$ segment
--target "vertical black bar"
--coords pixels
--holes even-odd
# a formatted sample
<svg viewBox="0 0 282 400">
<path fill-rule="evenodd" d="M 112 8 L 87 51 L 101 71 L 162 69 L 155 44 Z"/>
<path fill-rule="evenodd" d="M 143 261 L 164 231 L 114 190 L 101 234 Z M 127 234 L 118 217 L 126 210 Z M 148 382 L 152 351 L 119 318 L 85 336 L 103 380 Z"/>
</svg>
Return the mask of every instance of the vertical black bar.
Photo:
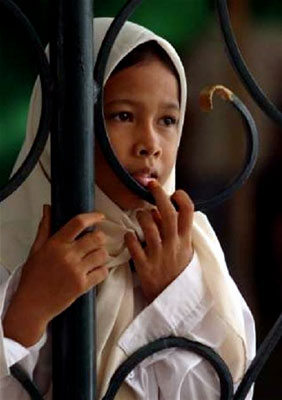
<svg viewBox="0 0 282 400">
<path fill-rule="evenodd" d="M 54 24 L 56 31 L 50 42 L 50 62 L 56 84 L 54 98 L 54 119 L 52 127 L 51 142 L 52 206 L 53 231 L 57 230 L 70 219 L 77 214 L 92 211 L 94 207 L 94 175 L 93 92 L 93 0 L 59 0 L 53 3 Z M 91 291 L 81 297 L 67 310 L 55 319 L 52 324 L 53 344 L 53 400 L 94 400 L 96 391 L 96 381 L 94 316 L 95 308 L 94 304 L 95 292 Z"/>
</svg>

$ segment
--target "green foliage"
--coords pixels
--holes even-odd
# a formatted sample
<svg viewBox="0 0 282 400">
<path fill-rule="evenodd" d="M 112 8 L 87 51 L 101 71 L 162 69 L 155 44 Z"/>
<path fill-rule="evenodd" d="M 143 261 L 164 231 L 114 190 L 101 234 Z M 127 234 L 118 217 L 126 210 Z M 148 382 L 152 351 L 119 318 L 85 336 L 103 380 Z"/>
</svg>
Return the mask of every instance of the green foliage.
<svg viewBox="0 0 282 400">
<path fill-rule="evenodd" d="M 199 33 L 207 21 L 207 17 L 209 14 L 208 0 L 175 0 L 171 1 L 153 0 L 144 0 L 130 20 L 138 23 L 147 27 L 160 35 L 165 37 L 173 43 L 176 47 L 180 48 L 187 45 L 196 34 Z M 115 16 L 118 11 L 125 2 L 120 0 L 108 0 L 103 2 L 96 2 L 95 7 L 95 15 L 100 16 Z"/>
<path fill-rule="evenodd" d="M 31 89 L 37 73 L 32 50 L 24 33 L 19 23 L 15 22 L 11 16 L 1 6 L 0 11 L 0 115 L 0 187 L 6 182 L 24 137 L 29 98 L 31 94 Z M 18 0 L 13 2 L 15 2 L 21 9 L 33 25 L 43 44 L 47 44 L 49 18 L 48 17 L 48 0 Z"/>
</svg>

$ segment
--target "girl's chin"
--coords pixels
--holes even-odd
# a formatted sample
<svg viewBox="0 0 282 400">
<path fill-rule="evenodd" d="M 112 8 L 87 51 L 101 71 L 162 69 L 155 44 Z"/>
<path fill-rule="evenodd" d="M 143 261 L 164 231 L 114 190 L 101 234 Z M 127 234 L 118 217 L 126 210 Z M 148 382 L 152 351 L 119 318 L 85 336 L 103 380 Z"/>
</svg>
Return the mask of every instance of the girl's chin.
<svg viewBox="0 0 282 400">
<path fill-rule="evenodd" d="M 117 195 L 113 196 L 112 201 L 118 205 L 122 210 L 133 210 L 137 208 L 142 208 L 147 204 L 146 201 L 141 198 L 126 188 L 122 192 Z"/>
</svg>

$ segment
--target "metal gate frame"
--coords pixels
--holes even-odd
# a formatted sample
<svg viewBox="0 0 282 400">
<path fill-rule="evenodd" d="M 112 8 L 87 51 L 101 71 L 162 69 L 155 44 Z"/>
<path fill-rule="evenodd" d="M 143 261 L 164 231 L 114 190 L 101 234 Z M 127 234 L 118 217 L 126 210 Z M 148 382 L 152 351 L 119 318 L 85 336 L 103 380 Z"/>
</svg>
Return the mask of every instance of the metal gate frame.
<svg viewBox="0 0 282 400">
<path fill-rule="evenodd" d="M 92 211 L 94 207 L 94 104 L 95 102 L 95 132 L 107 160 L 119 177 L 129 188 L 148 201 L 152 201 L 150 194 L 133 180 L 119 163 L 112 150 L 105 130 L 103 118 L 103 78 L 108 57 L 115 39 L 124 23 L 143 0 L 129 0 L 117 15 L 108 31 L 97 59 L 93 80 L 93 0 L 59 0 L 51 6 L 56 27 L 50 42 L 50 65 L 47 59 L 42 45 L 33 27 L 15 3 L 10 0 L 0 0 L 0 5 L 15 18 L 29 37 L 39 72 L 42 90 L 42 110 L 38 132 L 30 152 L 20 168 L 0 191 L 0 202 L 6 198 L 23 183 L 36 164 L 44 148 L 51 129 L 52 158 L 51 162 L 52 178 L 52 217 L 53 231 L 57 230 L 71 218 L 79 213 Z M 95 331 L 95 288 L 78 299 L 75 303 L 52 322 L 53 336 L 53 399 L 93 400 L 96 396 Z M 256 356 L 234 395 L 232 377 L 224 361 L 210 348 L 202 344 L 183 338 L 171 337 L 159 339 L 139 349 L 121 365 L 112 377 L 108 390 L 103 400 L 113 399 L 122 383 L 131 370 L 151 354 L 171 347 L 184 349 L 197 353 L 210 362 L 218 375 L 221 388 L 221 400 L 243 400 L 256 379 L 269 356 L 282 336 L 282 313 L 259 349 Z M 231 60 L 248 91 L 264 112 L 275 122 L 282 126 L 282 114 L 268 99 L 255 81 L 242 58 L 232 31 L 226 0 L 216 0 L 219 21 Z M 229 187 L 225 188 L 211 199 L 196 203 L 196 208 L 204 210 L 217 205 L 233 194 L 249 177 L 255 164 L 258 151 L 258 140 L 255 123 L 247 109 L 234 94 L 228 100 L 241 114 L 246 126 L 247 148 L 244 167 Z M 23 385 L 30 394 L 32 399 L 43 399 L 37 389 L 18 365 L 11 367 L 11 372 Z M 76 188 L 75 197 L 72 188 L 74 184 Z"/>
</svg>

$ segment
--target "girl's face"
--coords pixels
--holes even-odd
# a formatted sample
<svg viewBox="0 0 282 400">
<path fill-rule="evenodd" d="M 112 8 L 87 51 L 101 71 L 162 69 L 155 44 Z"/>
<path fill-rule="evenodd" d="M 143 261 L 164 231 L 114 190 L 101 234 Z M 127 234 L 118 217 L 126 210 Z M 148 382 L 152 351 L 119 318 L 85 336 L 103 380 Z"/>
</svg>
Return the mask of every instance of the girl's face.
<svg viewBox="0 0 282 400">
<path fill-rule="evenodd" d="M 115 73 L 106 83 L 104 93 L 104 110 L 106 126 L 112 146 L 119 160 L 132 176 L 136 180 L 146 188 L 149 181 L 154 179 L 163 185 L 166 181 L 175 163 L 180 132 L 178 128 L 180 115 L 179 90 L 177 79 L 171 71 L 158 59 L 152 57 L 152 59 L 144 61 Z M 96 181 L 99 187 L 117 204 L 123 209 L 132 209 L 144 206 L 144 201 L 124 186 L 111 170 L 97 145 L 96 150 Z"/>
</svg>

